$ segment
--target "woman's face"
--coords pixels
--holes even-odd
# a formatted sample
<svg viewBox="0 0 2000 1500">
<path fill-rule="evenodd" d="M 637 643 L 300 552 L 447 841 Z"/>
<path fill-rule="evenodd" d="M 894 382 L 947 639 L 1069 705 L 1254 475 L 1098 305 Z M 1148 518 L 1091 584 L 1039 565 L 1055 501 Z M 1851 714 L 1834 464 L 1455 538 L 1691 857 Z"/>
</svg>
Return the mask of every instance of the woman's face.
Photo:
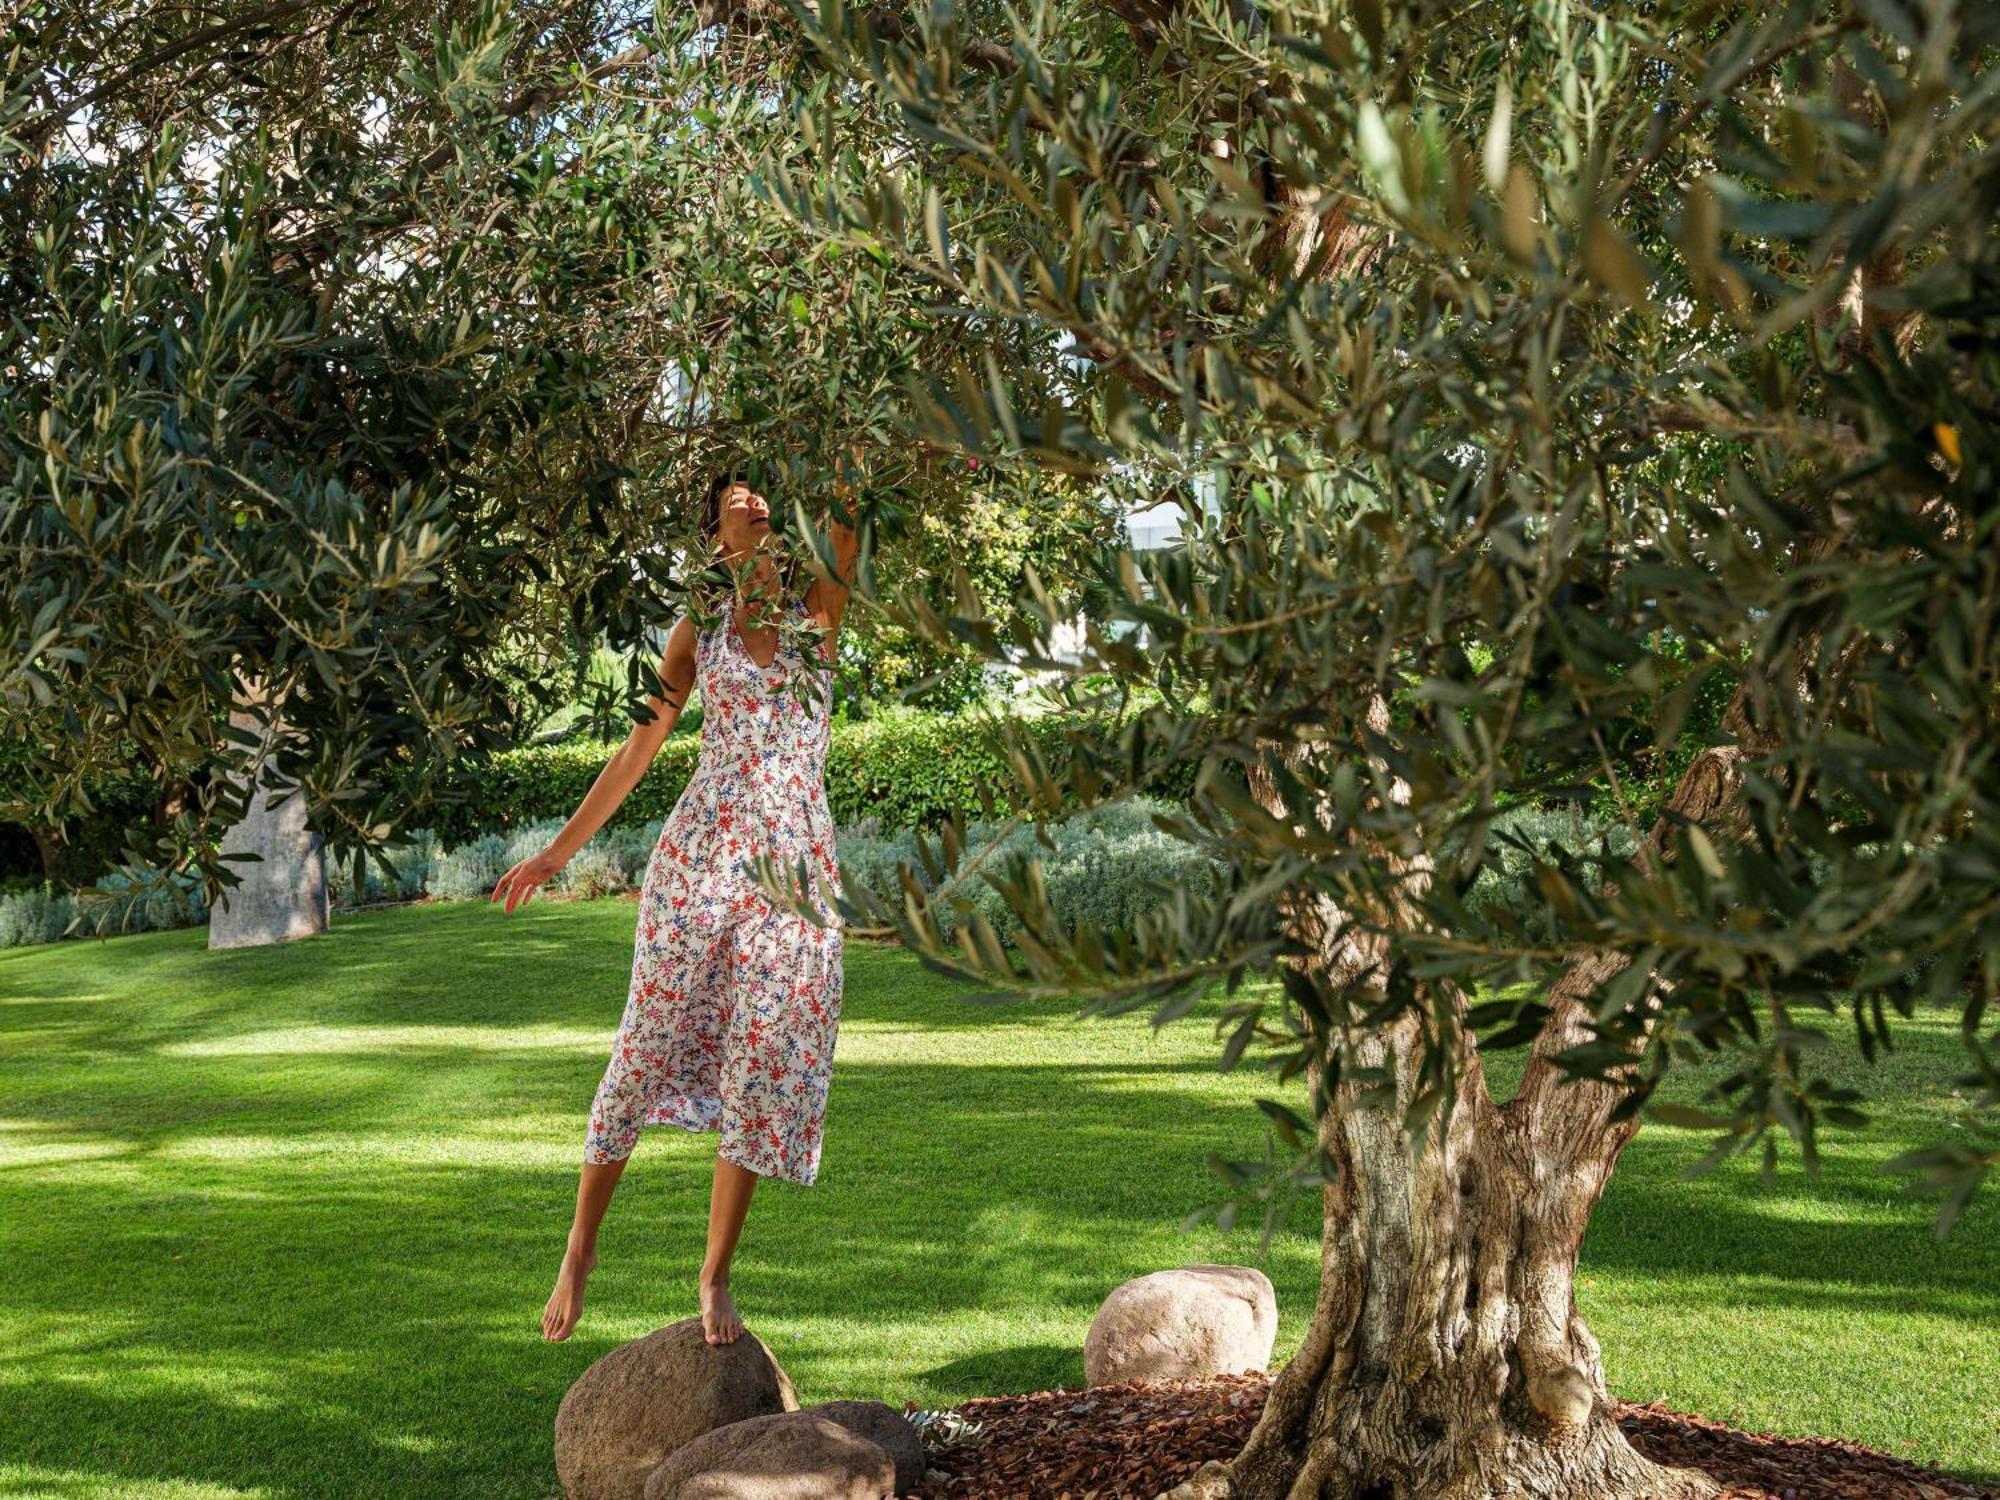
<svg viewBox="0 0 2000 1500">
<path fill-rule="evenodd" d="M 723 553 L 727 556 L 739 555 L 769 544 L 772 537 L 769 507 L 765 498 L 746 484 L 740 482 L 733 485 L 722 499 L 719 514 L 719 535 Z"/>
</svg>

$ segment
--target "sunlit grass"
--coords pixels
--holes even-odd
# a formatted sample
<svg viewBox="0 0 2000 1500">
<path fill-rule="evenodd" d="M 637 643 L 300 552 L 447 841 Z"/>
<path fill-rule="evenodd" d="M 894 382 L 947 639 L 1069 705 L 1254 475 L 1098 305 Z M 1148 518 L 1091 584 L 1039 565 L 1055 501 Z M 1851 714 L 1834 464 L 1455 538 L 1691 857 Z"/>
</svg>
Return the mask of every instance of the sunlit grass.
<svg viewBox="0 0 2000 1500">
<path fill-rule="evenodd" d="M 0 954 L 0 1494 L 72 1497 L 547 1497 L 554 1491 L 549 1429 L 560 1393 L 591 1358 L 692 1309 L 713 1138 L 649 1131 L 613 1211 L 584 1329 L 568 1346 L 543 1346 L 533 1332 L 566 1226 L 586 1107 L 624 998 L 634 909 L 607 902 L 536 905 L 510 919 L 479 905 L 369 912 L 306 944 L 209 954 L 193 931 Z M 976 1006 L 898 950 L 852 945 L 821 1182 L 761 1187 L 738 1263 L 738 1302 L 810 1400 L 852 1396 L 944 1406 L 977 1394 L 1079 1383 L 1081 1337 L 1102 1295 L 1123 1278 L 1190 1260 L 1254 1261 L 1257 1230 L 1181 1229 L 1182 1217 L 1217 1194 L 1203 1154 L 1262 1155 L 1259 1073 L 1216 1074 L 1216 1045 L 1199 1016 L 1156 1034 L 1137 1018 L 1075 1022 L 1064 1006 Z M 1982 1199 L 1943 1247 L 1930 1236 L 1930 1206 L 1902 1198 L 1879 1162 L 1949 1127 L 1955 1041 L 1943 1020 L 1916 1025 L 1884 1069 L 1849 1069 L 1879 1103 L 1878 1129 L 1828 1141 L 1825 1179 L 1763 1188 L 1749 1162 L 1686 1181 L 1703 1140 L 1655 1129 L 1629 1147 L 1588 1241 L 1580 1295 L 1617 1389 L 1758 1428 L 1844 1436 L 1977 1476 L 2000 1468 L 2000 1209 Z M 1266 1264 L 1281 1298 L 1280 1358 L 1302 1337 L 1315 1283 L 1315 1203 L 1297 1203 Z"/>
</svg>

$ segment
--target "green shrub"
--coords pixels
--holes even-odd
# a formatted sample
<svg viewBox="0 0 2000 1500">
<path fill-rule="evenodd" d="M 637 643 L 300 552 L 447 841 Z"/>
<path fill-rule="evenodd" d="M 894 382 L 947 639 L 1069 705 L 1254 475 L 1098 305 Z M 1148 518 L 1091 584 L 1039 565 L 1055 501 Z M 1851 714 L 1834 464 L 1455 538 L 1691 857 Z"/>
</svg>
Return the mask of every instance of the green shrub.
<svg viewBox="0 0 2000 1500">
<path fill-rule="evenodd" d="M 595 898 L 629 889 L 633 883 L 624 862 L 615 850 L 594 843 L 584 847 L 569 861 L 555 884 L 567 894 L 585 898 Z"/>
<path fill-rule="evenodd" d="M 489 896 L 499 876 L 511 866 L 506 857 L 508 840 L 505 835 L 495 833 L 478 836 L 469 842 L 445 851 L 430 866 L 426 893 L 433 898 L 446 901 L 479 899 Z"/>
<path fill-rule="evenodd" d="M 551 891 L 583 896 L 598 896 L 626 889 L 633 885 L 630 850 L 630 835 L 621 830 L 603 829 L 578 851 L 550 883 Z M 544 849 L 557 836 L 565 820 L 545 817 L 512 831 L 506 840 L 501 867 L 502 871 Z"/>
<path fill-rule="evenodd" d="M 489 896 L 500 874 L 546 846 L 562 828 L 563 819 L 541 817 L 510 831 L 486 833 L 436 854 L 428 860 L 428 884 L 421 894 L 443 901 L 484 899 Z M 660 835 L 660 820 L 618 823 L 599 831 L 548 885 L 552 891 L 592 898 L 635 888 L 642 882 L 647 863 Z"/>
<path fill-rule="evenodd" d="M 408 834 L 407 846 L 390 849 L 389 854 L 398 872 L 394 880 L 386 879 L 372 861 L 365 867 L 363 886 L 355 887 L 352 863 L 328 861 L 326 876 L 329 900 L 335 907 L 349 907 L 379 902 L 413 899 L 425 893 L 431 866 L 441 853 L 437 837 L 430 830 L 416 830 Z"/>
<path fill-rule="evenodd" d="M 73 914 L 72 898 L 45 884 L 0 896 L 0 949 L 55 942 L 63 936 Z"/>
<path fill-rule="evenodd" d="M 908 829 L 882 829 L 877 819 L 864 819 L 856 823 L 836 826 L 836 862 L 841 872 L 887 901 L 901 902 L 901 888 L 897 878 L 898 867 L 903 861 L 917 862 L 915 833 Z M 919 866 L 920 883 L 928 888 L 929 882 L 922 880 Z"/>
<path fill-rule="evenodd" d="M 206 923 L 209 909 L 196 877 L 184 874 L 163 885 L 153 884 L 153 871 L 116 871 L 97 880 L 94 889 L 108 899 L 91 902 L 81 907 L 83 933 L 104 936 L 182 928 Z M 135 884 L 147 887 L 134 891 Z"/>
<path fill-rule="evenodd" d="M 836 721 L 831 728 L 826 777 L 829 807 L 837 824 L 872 818 L 885 828 L 934 825 L 952 814 L 980 816 L 980 787 L 998 787 L 1005 779 L 1001 760 L 988 745 L 978 717 L 895 708 L 859 721 Z M 467 843 L 489 829 L 511 830 L 542 819 L 567 817 L 580 803 L 616 745 L 605 742 L 573 741 L 501 752 L 464 768 L 454 788 L 457 801 L 436 810 L 435 824 L 447 842 Z M 669 813 L 697 766 L 698 737 L 671 735 L 620 810 L 630 818 L 660 820 Z M 1060 715 L 1021 720 L 1045 756 L 1060 761 L 1066 720 Z M 1193 767 L 1181 766 L 1148 790 L 1167 798 L 1185 796 L 1193 783 Z"/>
<path fill-rule="evenodd" d="M 564 871 L 562 878 L 574 885 L 579 878 L 575 865 L 586 854 L 612 862 L 624 882 L 618 889 L 635 888 L 642 882 L 647 864 L 660 836 L 663 819 L 617 825 L 602 830 Z"/>
<path fill-rule="evenodd" d="M 1528 934 L 1544 933 L 1553 917 L 1547 900 L 1534 879 L 1535 864 L 1549 860 L 1552 846 L 1560 845 L 1570 856 L 1598 856 L 1601 840 L 1614 858 L 1629 857 L 1636 845 L 1624 822 L 1608 815 L 1599 803 L 1561 808 L 1518 807 L 1502 812 L 1494 819 L 1489 860 L 1464 898 L 1467 908 L 1513 918 Z M 1585 863 L 1578 874 L 1584 887 L 1594 892 L 1602 890 L 1603 875 L 1594 863 Z"/>
<path fill-rule="evenodd" d="M 1054 849 L 1044 847 L 1031 827 L 1016 828 L 986 858 L 979 871 L 961 881 L 957 891 L 1006 938 L 1020 925 L 987 872 L 1004 879 L 1028 859 L 1040 859 L 1051 909 L 1062 922 L 1120 931 L 1179 887 L 1198 887 L 1213 877 L 1218 867 L 1204 855 L 1157 829 L 1154 814 L 1171 810 L 1169 802 L 1133 798 L 1087 811 L 1046 828 Z M 903 898 L 896 871 L 903 860 L 916 862 L 915 835 L 908 829 L 883 831 L 872 821 L 840 830 L 836 852 L 842 871 L 886 901 L 900 903 Z M 983 848 L 998 830 L 998 825 L 975 822 L 966 829 L 970 847 Z M 935 909 L 940 929 L 951 933 L 964 918 L 946 901 Z M 915 873 L 922 888 L 935 889 L 918 862 Z"/>
<path fill-rule="evenodd" d="M 196 926 L 208 920 L 208 908 L 196 878 L 184 875 L 158 886 L 151 871 L 119 870 L 100 877 L 93 886 L 77 894 L 58 892 L 46 885 L 0 897 L 0 948 L 53 942 L 70 935 L 105 936 Z"/>
</svg>

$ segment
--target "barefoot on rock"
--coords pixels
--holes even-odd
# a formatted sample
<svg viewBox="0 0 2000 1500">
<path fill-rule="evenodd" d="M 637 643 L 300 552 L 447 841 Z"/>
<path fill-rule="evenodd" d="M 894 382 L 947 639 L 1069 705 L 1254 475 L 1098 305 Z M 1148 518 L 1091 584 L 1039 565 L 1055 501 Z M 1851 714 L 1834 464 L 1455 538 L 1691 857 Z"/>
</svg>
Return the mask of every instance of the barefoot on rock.
<svg viewBox="0 0 2000 1500">
<path fill-rule="evenodd" d="M 586 1279 L 597 1266 L 597 1256 L 593 1252 L 586 1259 L 573 1250 L 566 1250 L 554 1288 L 542 1314 L 542 1332 L 545 1340 L 558 1342 L 568 1339 L 582 1316 Z"/>
<path fill-rule="evenodd" d="M 726 1279 L 715 1283 L 703 1278 L 698 1282 L 700 1311 L 707 1342 L 713 1345 L 735 1342 L 746 1330 L 736 1312 Z"/>
</svg>

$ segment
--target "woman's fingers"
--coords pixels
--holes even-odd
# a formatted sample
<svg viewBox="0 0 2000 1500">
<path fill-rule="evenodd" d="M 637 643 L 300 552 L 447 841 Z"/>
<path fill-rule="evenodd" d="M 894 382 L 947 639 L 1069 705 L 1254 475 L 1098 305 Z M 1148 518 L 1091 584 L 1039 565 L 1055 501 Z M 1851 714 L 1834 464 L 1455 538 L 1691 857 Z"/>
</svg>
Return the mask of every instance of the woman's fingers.
<svg viewBox="0 0 2000 1500">
<path fill-rule="evenodd" d="M 523 866 L 517 865 L 501 876 L 497 882 L 491 900 L 504 900 L 504 910 L 511 914 L 518 905 L 526 901 L 528 891 L 532 892 L 532 886 L 526 882 Z"/>
<path fill-rule="evenodd" d="M 497 881 L 490 899 L 496 901 L 504 900 L 506 912 L 511 913 L 519 906 L 527 904 L 540 886 L 554 871 L 536 872 L 529 868 L 536 861 L 531 858 L 506 871 Z"/>
</svg>

